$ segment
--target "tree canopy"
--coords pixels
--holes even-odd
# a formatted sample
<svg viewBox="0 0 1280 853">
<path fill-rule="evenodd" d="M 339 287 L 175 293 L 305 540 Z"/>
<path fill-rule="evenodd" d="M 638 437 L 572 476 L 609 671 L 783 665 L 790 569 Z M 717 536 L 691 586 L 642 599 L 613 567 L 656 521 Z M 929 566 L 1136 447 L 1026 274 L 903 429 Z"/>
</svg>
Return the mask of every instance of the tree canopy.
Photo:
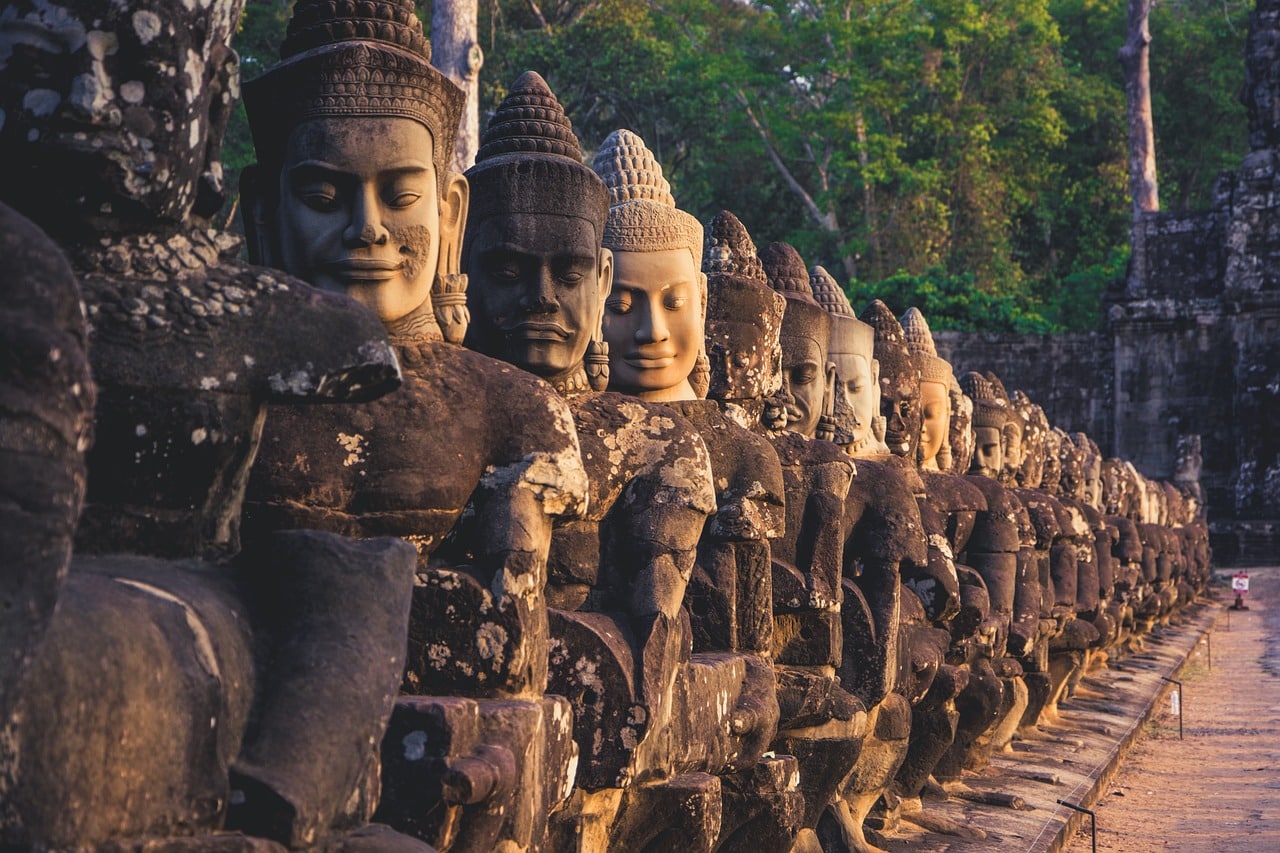
<svg viewBox="0 0 1280 853">
<path fill-rule="evenodd" d="M 856 308 L 875 295 L 899 312 L 916 303 L 937 328 L 1044 331 L 1090 328 L 1099 322 L 1099 296 L 1109 281 L 1123 275 L 1128 249 L 1125 101 L 1117 52 L 1125 36 L 1126 2 L 1118 0 L 481 0 L 479 30 L 486 61 L 481 73 L 482 125 L 522 70 L 538 70 L 561 98 L 588 155 L 619 126 L 640 133 L 662 163 L 680 205 L 705 221 L 721 209 L 734 210 L 761 244 L 778 239 L 793 243 L 810 264 L 822 263 L 846 283 Z M 1249 5 L 1245 0 L 1161 0 L 1151 18 L 1157 160 L 1166 208 L 1207 208 L 1218 172 L 1237 165 L 1247 145 L 1247 121 L 1239 101 Z M 289 0 L 251 0 L 237 42 L 248 77 L 272 61 L 287 21 Z M 247 133 L 232 131 L 227 165 L 247 162 Z"/>
</svg>

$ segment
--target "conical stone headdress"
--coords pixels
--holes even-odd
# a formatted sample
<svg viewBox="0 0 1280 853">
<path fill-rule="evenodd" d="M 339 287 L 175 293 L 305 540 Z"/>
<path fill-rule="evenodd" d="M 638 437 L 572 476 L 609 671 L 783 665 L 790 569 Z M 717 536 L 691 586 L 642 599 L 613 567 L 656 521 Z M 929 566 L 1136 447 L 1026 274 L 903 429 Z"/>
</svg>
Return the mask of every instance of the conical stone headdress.
<svg viewBox="0 0 1280 853">
<path fill-rule="evenodd" d="M 902 326 L 887 305 L 877 298 L 871 302 L 863 312 L 861 319 L 875 329 L 874 356 L 880 362 L 882 383 L 889 381 L 894 377 L 914 373 L 917 369 L 906 345 L 906 337 Z"/>
<path fill-rule="evenodd" d="M 297 0 L 280 53 L 282 61 L 243 87 L 244 100 L 258 160 L 275 167 L 282 159 L 289 135 L 296 126 L 310 119 L 332 117 L 404 117 L 421 123 L 432 133 L 434 163 L 441 192 L 446 187 L 465 94 L 443 74 L 430 65 L 431 48 L 410 0 Z"/>
<path fill-rule="evenodd" d="M 708 275 L 707 342 L 710 347 L 718 343 L 717 336 L 731 324 L 757 327 L 771 352 L 764 353 L 769 374 L 762 378 L 763 395 L 776 393 L 781 384 L 780 334 L 786 303 L 784 298 L 769 287 L 750 235 L 734 214 L 722 210 L 706 228 L 706 248 L 703 259 L 703 271 Z"/>
<path fill-rule="evenodd" d="M 701 267 L 704 235 L 702 226 L 694 216 L 676 208 L 669 184 L 663 175 L 661 166 L 640 137 L 629 129 L 618 129 L 609 135 L 595 157 L 593 167 L 608 189 L 611 204 L 603 238 L 603 246 L 615 251 L 650 252 L 687 248 L 693 257 L 695 269 Z"/>
<path fill-rule="evenodd" d="M 501 214 L 526 213 L 573 215 L 590 221 L 598 236 L 602 235 L 608 212 L 609 194 L 601 178 L 581 161 L 581 148 L 562 106 L 541 75 L 529 70 L 518 78 L 483 133 L 475 165 L 465 173 L 472 189 L 467 232 L 488 217 Z"/>
<path fill-rule="evenodd" d="M 827 313 L 814 298 L 807 269 L 797 250 L 788 243 L 775 242 L 768 245 L 760 255 L 760 260 L 770 287 L 784 296 L 786 303 L 782 332 L 784 338 L 795 336 L 810 338 L 816 342 L 824 354 L 829 350 L 830 320 Z"/>
<path fill-rule="evenodd" d="M 769 244 L 760 254 L 760 261 L 770 286 L 789 300 L 795 300 L 819 307 L 814 298 L 809 279 L 803 260 L 795 248 L 788 243 L 775 242 Z"/>
<path fill-rule="evenodd" d="M 822 265 L 814 265 L 809 272 L 809 282 L 811 291 L 815 300 L 830 314 L 852 317 L 856 316 L 848 299 L 832 275 Z"/>
<path fill-rule="evenodd" d="M 990 382 L 981 374 L 971 370 L 961 378 L 960 383 L 964 393 L 973 400 L 974 408 L 972 423 L 974 427 L 991 427 L 1002 429 L 1007 419 L 1007 410 L 998 398 Z"/>
<path fill-rule="evenodd" d="M 930 328 L 922 312 L 914 306 L 906 311 L 900 320 L 906 339 L 908 349 L 921 372 L 921 381 L 935 382 L 949 387 L 953 377 L 953 371 L 950 363 L 938 356 Z"/>
<path fill-rule="evenodd" d="M 871 355 L 873 351 L 875 330 L 869 325 L 858 319 L 847 296 L 832 275 L 822 265 L 816 265 L 809 270 L 809 279 L 814 299 L 828 312 L 832 320 L 831 353 L 846 352 Z"/>
<path fill-rule="evenodd" d="M 734 275 L 767 286 L 767 280 L 753 241 L 740 220 L 730 211 L 722 211 L 711 220 L 705 232 L 703 270 L 707 275 L 722 274 Z"/>
</svg>

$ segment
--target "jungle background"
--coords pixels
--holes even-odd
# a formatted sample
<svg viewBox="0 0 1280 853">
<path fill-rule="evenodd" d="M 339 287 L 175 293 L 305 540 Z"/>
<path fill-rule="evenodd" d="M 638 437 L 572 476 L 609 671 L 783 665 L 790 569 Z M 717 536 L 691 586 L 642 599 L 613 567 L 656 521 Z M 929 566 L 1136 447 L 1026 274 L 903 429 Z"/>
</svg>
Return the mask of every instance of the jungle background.
<svg viewBox="0 0 1280 853">
<path fill-rule="evenodd" d="M 481 127 L 524 69 L 541 72 L 564 105 L 588 158 L 616 127 L 637 131 L 660 159 L 679 205 L 705 222 L 723 208 L 737 213 L 760 246 L 777 239 L 793 243 L 809 264 L 823 264 L 844 284 L 856 310 L 878 296 L 898 313 L 915 304 L 937 329 L 1052 333 L 1093 329 L 1103 324 L 1101 297 L 1123 275 L 1129 254 L 1128 136 L 1124 86 L 1117 55 L 1126 35 L 1127 0 L 750 0 L 477 0 L 481 49 Z M 1150 16 L 1152 106 L 1162 209 L 1175 211 L 1209 208 L 1219 174 L 1238 165 L 1248 146 L 1247 118 L 1237 96 L 1243 83 L 1249 0 L 1159 0 Z M 249 0 L 235 41 L 244 80 L 256 77 L 277 60 L 293 0 Z M 241 107 L 228 135 L 224 154 L 231 187 L 254 153 Z M 429 28 L 432 4 L 417 4 Z"/>
</svg>

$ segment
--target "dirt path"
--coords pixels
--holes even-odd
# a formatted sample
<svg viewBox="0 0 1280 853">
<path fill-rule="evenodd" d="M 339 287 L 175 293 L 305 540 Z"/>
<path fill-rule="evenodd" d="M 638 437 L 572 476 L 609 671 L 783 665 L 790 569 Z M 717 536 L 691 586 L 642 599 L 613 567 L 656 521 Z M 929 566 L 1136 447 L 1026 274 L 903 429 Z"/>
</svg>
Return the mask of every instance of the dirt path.
<svg viewBox="0 0 1280 853">
<path fill-rule="evenodd" d="M 1280 851 L 1280 567 L 1249 570 L 1251 585 L 1248 611 L 1220 615 L 1208 643 L 1200 643 L 1182 674 L 1184 740 L 1178 740 L 1178 721 L 1167 697 L 1123 762 L 1120 772 L 1096 806 L 1099 850 L 1141 853 L 1174 849 L 1188 853 L 1232 853 L 1236 851 Z M 1087 821 L 1067 849 L 1071 853 L 1087 853 L 1091 848 Z M 1212 669 L 1208 661 L 1211 643 Z"/>
</svg>

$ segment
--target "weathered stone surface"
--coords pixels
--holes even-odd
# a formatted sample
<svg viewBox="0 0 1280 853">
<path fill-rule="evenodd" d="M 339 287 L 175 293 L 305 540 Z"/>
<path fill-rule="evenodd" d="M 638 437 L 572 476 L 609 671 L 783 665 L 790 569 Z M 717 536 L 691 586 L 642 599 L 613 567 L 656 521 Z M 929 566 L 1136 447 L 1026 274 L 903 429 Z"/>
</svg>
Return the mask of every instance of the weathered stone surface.
<svg viewBox="0 0 1280 853">
<path fill-rule="evenodd" d="M 0 474 L 4 497 L 0 502 L 0 548 L 5 564 L 0 580 L 0 598 L 6 613 L 0 629 L 0 722 L 7 719 L 20 680 L 49 626 L 70 559 L 72 538 L 85 490 L 84 450 L 90 441 L 95 389 L 89 371 L 84 320 L 75 276 L 52 240 L 16 211 L 0 204 L 0 285 L 6 297 L 0 315 Z"/>
</svg>

